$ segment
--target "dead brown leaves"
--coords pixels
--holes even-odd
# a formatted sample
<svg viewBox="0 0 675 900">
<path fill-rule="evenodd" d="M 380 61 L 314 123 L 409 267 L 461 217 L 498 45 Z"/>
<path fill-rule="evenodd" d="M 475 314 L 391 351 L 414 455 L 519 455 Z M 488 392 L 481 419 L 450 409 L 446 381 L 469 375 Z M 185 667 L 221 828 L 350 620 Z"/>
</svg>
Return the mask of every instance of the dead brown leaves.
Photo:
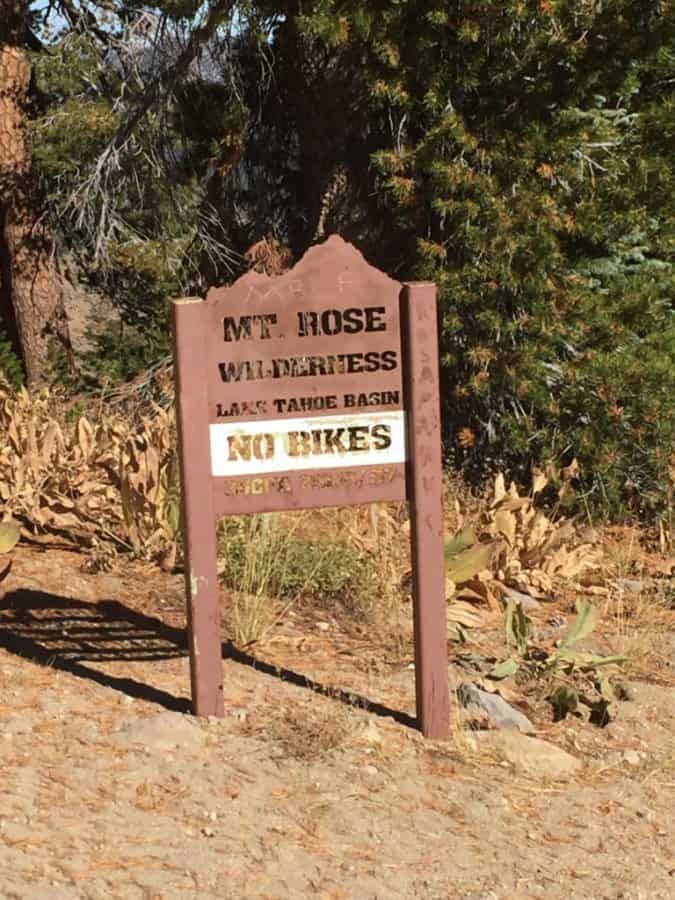
<svg viewBox="0 0 675 900">
<path fill-rule="evenodd" d="M 0 388 L 0 430 L 8 437 L 0 449 L 0 496 L 6 517 L 13 516 L 22 522 L 28 533 L 37 536 L 66 534 L 71 541 L 88 545 L 103 541 L 132 550 L 140 557 L 164 560 L 169 565 L 175 560 L 179 518 L 179 492 L 173 416 L 157 406 L 151 415 L 132 420 L 102 411 L 94 418 L 81 415 L 74 421 L 67 423 L 62 399 L 57 392 L 47 389 L 29 394 L 25 389 L 14 395 Z"/>
<path fill-rule="evenodd" d="M 555 589 L 566 583 L 578 583 L 600 566 L 603 556 L 594 543 L 595 535 L 588 529 L 581 528 L 571 520 L 550 516 L 536 507 L 535 497 L 548 483 L 544 474 L 535 475 L 532 496 L 521 496 L 514 483 L 507 489 L 502 474 L 495 479 L 492 497 L 487 509 L 481 513 L 478 523 L 464 528 L 446 542 L 446 595 L 450 601 L 448 615 L 451 622 L 464 627 L 480 627 L 489 615 L 501 615 L 502 609 L 500 598 L 515 591 L 535 599 L 549 599 Z"/>
<path fill-rule="evenodd" d="M 273 237 L 266 237 L 252 245 L 244 254 L 254 270 L 269 276 L 281 275 L 290 268 L 292 261 L 292 253 Z"/>
<path fill-rule="evenodd" d="M 493 569 L 497 581 L 536 598 L 548 597 L 557 581 L 577 580 L 600 565 L 601 553 L 592 545 L 592 534 L 586 529 L 582 529 L 570 520 L 562 518 L 555 521 L 535 506 L 534 497 L 520 496 L 514 484 L 506 490 L 503 476 L 499 475 L 495 481 L 493 499 L 488 517 L 487 531 L 490 536 L 501 540 L 500 552 L 495 557 L 496 563 Z M 544 488 L 546 482 L 542 476 L 535 486 L 535 494 Z"/>
</svg>

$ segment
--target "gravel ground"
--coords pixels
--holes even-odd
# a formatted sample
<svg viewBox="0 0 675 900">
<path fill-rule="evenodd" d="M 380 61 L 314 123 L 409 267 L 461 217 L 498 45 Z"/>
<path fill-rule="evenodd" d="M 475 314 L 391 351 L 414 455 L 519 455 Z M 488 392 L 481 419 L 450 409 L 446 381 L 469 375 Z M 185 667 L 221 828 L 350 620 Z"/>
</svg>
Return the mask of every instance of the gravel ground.
<svg viewBox="0 0 675 900">
<path fill-rule="evenodd" d="M 0 601 L 0 737 L 3 789 L 0 799 L 0 895 L 8 900 L 142 898 L 422 898 L 590 900 L 670 900 L 675 897 L 675 695 L 663 678 L 633 680 L 616 721 L 602 729 L 577 721 L 537 726 L 537 736 L 473 736 L 461 730 L 458 715 L 449 742 L 426 742 L 404 724 L 274 676 L 273 669 L 225 660 L 226 718 L 202 722 L 180 712 L 188 698 L 188 663 L 170 627 L 180 624 L 181 579 L 131 568 L 120 574 L 85 575 L 75 554 L 28 550 L 19 552 Z M 294 656 L 276 659 L 322 683 L 341 685 L 405 713 L 411 712 L 412 672 L 407 664 L 389 666 L 364 644 L 341 636 L 339 654 L 327 652 L 332 634 L 294 634 Z M 163 631 L 134 616 L 132 610 L 154 615 L 169 626 Z"/>
</svg>

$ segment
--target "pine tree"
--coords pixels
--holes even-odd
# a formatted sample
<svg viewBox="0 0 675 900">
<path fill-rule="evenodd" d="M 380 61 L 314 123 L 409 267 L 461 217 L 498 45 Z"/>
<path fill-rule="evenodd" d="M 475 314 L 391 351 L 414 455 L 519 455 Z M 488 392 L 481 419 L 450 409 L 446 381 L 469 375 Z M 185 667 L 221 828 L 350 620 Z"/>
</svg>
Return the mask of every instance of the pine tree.
<svg viewBox="0 0 675 900">
<path fill-rule="evenodd" d="M 156 5 L 59 2 L 67 27 L 35 61 L 40 104 L 32 123 L 34 153 L 49 189 L 48 212 L 64 246 L 76 253 L 83 279 L 116 300 L 125 326 L 102 356 L 120 378 L 165 351 L 167 298 L 235 276 L 244 264 L 242 251 L 269 234 L 301 254 L 311 242 L 336 229 L 395 277 L 433 279 L 440 287 L 446 435 L 449 457 L 477 480 L 498 467 L 526 480 L 533 465 L 580 463 L 579 489 L 587 500 L 615 513 L 627 508 L 651 515 L 668 508 L 675 429 L 675 337 L 673 321 L 674 119 L 675 18 L 671 2 L 612 0 L 478 0 L 371 2 L 351 0 L 295 0 L 291 3 L 162 2 Z"/>
<path fill-rule="evenodd" d="M 53 236 L 43 219 L 41 186 L 32 167 L 26 139 L 26 123 L 30 89 L 31 68 L 28 56 L 29 33 L 27 4 L 21 0 L 10 0 L 0 7 L 0 156 L 0 322 L 18 356 L 22 359 L 29 382 L 38 383 L 44 378 L 44 363 L 52 342 L 57 342 L 68 353 L 70 348 L 68 330 L 63 301 L 63 284 L 53 259 Z"/>
<path fill-rule="evenodd" d="M 675 326 L 673 322 L 672 222 L 675 210 L 672 171 L 674 26 L 671 4 L 617 0 L 597 5 L 575 0 L 480 2 L 365 4 L 325 1 L 306 5 L 297 19 L 306 36 L 333 51 L 333 69 L 342 72 L 358 102 L 349 110 L 352 141 L 378 139 L 382 144 L 370 157 L 395 224 L 399 274 L 435 280 L 441 289 L 445 422 L 454 460 L 479 476 L 500 467 L 526 477 L 531 466 L 549 461 L 562 466 L 576 457 L 581 464 L 580 489 L 606 509 L 635 508 L 652 512 L 668 503 L 668 462 L 675 440 Z"/>
</svg>

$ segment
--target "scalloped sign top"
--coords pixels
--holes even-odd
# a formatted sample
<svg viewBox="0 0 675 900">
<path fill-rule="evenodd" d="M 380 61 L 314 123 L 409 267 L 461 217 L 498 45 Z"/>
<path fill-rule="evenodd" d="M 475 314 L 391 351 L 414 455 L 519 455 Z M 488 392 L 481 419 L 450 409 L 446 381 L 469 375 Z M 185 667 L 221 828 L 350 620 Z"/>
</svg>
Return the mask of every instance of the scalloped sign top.
<svg viewBox="0 0 675 900">
<path fill-rule="evenodd" d="M 312 249 L 288 272 L 275 278 L 250 271 L 231 286 L 212 289 L 200 306 L 205 346 L 198 362 L 204 365 L 207 385 L 211 475 L 219 480 L 218 507 L 239 512 L 302 507 L 377 499 L 404 499 L 405 421 L 402 380 L 399 299 L 401 285 L 367 263 L 359 251 L 335 235 Z"/>
</svg>

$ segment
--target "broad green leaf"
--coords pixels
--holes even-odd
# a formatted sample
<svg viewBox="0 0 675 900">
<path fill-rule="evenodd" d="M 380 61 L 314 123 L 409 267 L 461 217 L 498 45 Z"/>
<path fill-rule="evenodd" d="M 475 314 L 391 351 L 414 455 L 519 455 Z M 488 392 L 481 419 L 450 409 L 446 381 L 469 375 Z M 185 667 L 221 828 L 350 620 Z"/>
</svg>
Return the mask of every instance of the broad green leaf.
<svg viewBox="0 0 675 900">
<path fill-rule="evenodd" d="M 177 535 L 180 529 L 180 502 L 178 497 L 173 496 L 167 500 L 165 508 L 165 513 L 168 525 L 173 535 Z"/>
<path fill-rule="evenodd" d="M 524 611 L 520 602 L 513 599 L 509 599 L 507 605 L 505 615 L 505 631 L 507 644 L 516 648 L 519 654 L 523 655 L 527 652 L 529 639 L 531 632 L 531 621 Z"/>
<path fill-rule="evenodd" d="M 20 530 L 18 526 L 12 523 L 2 523 L 0 526 L 0 553 L 6 553 L 12 550 L 19 540 L 20 536 Z"/>
<path fill-rule="evenodd" d="M 563 719 L 569 714 L 578 714 L 579 710 L 579 696 L 575 690 L 566 686 L 560 686 L 550 695 L 549 700 L 554 710 L 554 720 L 559 721 Z"/>
<path fill-rule="evenodd" d="M 620 664 L 628 661 L 628 657 L 623 655 L 615 655 L 605 656 L 588 652 L 568 650 L 560 650 L 553 654 L 548 661 L 551 667 L 561 666 L 569 670 L 576 669 L 584 671 L 592 670 L 598 667 L 614 664 Z"/>
<path fill-rule="evenodd" d="M 607 676 L 604 675 L 599 677 L 598 682 L 598 688 L 604 700 L 609 704 L 615 702 L 617 699 L 614 688 Z"/>
<path fill-rule="evenodd" d="M 445 543 L 445 554 L 446 560 L 471 547 L 476 544 L 477 538 L 473 528 L 467 527 Z"/>
<path fill-rule="evenodd" d="M 510 657 L 500 663 L 496 664 L 488 674 L 487 677 L 492 679 L 499 680 L 506 678 L 516 673 L 518 669 L 518 662 Z"/>
<path fill-rule="evenodd" d="M 447 576 L 457 585 L 470 580 L 480 572 L 488 568 L 491 560 L 492 548 L 489 544 L 477 544 L 447 560 L 446 571 Z"/>
<path fill-rule="evenodd" d="M 594 606 L 587 600 L 577 600 L 576 605 L 577 615 L 568 632 L 561 642 L 560 647 L 561 650 L 569 647 L 588 636 L 595 628 L 598 622 L 600 615 L 599 609 Z"/>
</svg>

